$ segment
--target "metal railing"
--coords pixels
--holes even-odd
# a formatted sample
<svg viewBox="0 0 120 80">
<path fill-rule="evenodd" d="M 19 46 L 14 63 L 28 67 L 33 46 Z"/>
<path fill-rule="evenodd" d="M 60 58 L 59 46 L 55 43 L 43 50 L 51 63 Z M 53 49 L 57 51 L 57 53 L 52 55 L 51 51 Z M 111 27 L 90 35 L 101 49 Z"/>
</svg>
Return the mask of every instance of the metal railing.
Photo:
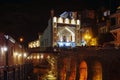
<svg viewBox="0 0 120 80">
<path fill-rule="evenodd" d="M 120 28 L 120 25 L 114 25 L 110 27 L 110 30 L 114 30 Z"/>
</svg>

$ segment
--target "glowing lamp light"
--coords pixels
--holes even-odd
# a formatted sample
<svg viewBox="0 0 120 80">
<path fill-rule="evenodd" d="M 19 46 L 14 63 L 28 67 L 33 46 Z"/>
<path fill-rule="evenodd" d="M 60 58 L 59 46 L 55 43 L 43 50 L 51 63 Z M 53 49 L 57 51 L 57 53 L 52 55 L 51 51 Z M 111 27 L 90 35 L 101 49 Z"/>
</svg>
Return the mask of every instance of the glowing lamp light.
<svg viewBox="0 0 120 80">
<path fill-rule="evenodd" d="M 38 60 L 40 58 L 38 54 L 37 57 Z"/>
<path fill-rule="evenodd" d="M 42 60 L 44 57 L 44 55 L 42 53 L 40 57 Z"/>
<path fill-rule="evenodd" d="M 20 57 L 23 55 L 21 54 L 17 55 Z"/>
<path fill-rule="evenodd" d="M 32 57 L 35 59 L 36 59 L 36 56 Z"/>
<path fill-rule="evenodd" d="M 77 25 L 80 25 L 80 20 L 77 20 Z"/>
<path fill-rule="evenodd" d="M 87 40 L 91 39 L 91 36 L 87 35 L 85 35 L 85 39 Z"/>
<path fill-rule="evenodd" d="M 53 22 L 57 22 L 57 18 L 55 17 L 53 17 Z"/>
<path fill-rule="evenodd" d="M 27 57 L 27 59 L 30 59 L 30 57 Z"/>
<path fill-rule="evenodd" d="M 23 42 L 23 38 L 21 36 L 20 41 L 21 42 Z"/>
<path fill-rule="evenodd" d="M 76 24 L 75 20 L 73 18 L 71 21 L 71 24 Z"/>
<path fill-rule="evenodd" d="M 48 54 L 47 58 L 50 59 L 50 56 Z"/>
<path fill-rule="evenodd" d="M 28 54 L 24 53 L 24 57 L 27 57 L 27 55 Z"/>
<path fill-rule="evenodd" d="M 58 19 L 58 23 L 63 23 L 63 21 L 62 17 L 59 17 Z"/>
<path fill-rule="evenodd" d="M 67 24 L 69 24 L 69 19 L 67 17 L 65 20 L 66 25 Z"/>
<path fill-rule="evenodd" d="M 15 52 L 15 56 L 19 55 L 17 54 L 19 53 Z"/>
<path fill-rule="evenodd" d="M 3 52 L 5 52 L 9 49 L 8 48 L 4 46 L 4 47 L 1 48 L 2 53 Z"/>
</svg>

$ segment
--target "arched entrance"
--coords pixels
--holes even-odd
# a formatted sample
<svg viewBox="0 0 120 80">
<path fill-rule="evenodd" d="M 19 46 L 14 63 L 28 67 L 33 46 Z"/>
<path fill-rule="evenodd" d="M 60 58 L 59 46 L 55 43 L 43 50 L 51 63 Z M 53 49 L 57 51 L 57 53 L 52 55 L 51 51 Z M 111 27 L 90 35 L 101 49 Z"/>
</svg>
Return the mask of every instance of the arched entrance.
<svg viewBox="0 0 120 80">
<path fill-rule="evenodd" d="M 79 75 L 80 73 L 79 78 L 80 76 L 79 80 L 87 80 L 87 65 L 86 61 L 82 61 L 80 64 L 79 69 Z"/>
<path fill-rule="evenodd" d="M 58 43 L 57 41 L 59 47 L 71 47 L 69 46 L 74 47 L 75 47 L 75 32 L 74 27 L 64 26 L 66 27 L 60 27 L 59 26 L 57 35 L 58 39 Z"/>
<path fill-rule="evenodd" d="M 102 66 L 100 62 L 96 61 L 93 66 L 93 79 L 91 80 L 102 80 Z"/>
</svg>

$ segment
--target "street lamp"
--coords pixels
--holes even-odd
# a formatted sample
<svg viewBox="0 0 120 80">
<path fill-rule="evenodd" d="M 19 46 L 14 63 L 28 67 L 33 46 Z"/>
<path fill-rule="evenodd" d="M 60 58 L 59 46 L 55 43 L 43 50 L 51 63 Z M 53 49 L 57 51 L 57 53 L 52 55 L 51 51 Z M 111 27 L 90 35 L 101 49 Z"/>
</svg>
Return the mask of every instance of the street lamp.
<svg viewBox="0 0 120 80">
<path fill-rule="evenodd" d="M 84 37 L 85 40 L 87 45 L 89 45 L 89 42 L 91 38 L 91 35 L 89 34 L 85 34 Z"/>
<path fill-rule="evenodd" d="M 8 80 L 8 76 L 7 78 L 8 74 L 7 75 L 8 67 L 9 66 L 8 63 L 8 49 L 9 51 L 8 46 L 9 36 L 7 35 L 5 35 L 5 47 L 3 47 L 3 51 L 5 51 L 5 55 L 6 59 L 5 67 L 4 76 L 4 80 Z"/>
</svg>

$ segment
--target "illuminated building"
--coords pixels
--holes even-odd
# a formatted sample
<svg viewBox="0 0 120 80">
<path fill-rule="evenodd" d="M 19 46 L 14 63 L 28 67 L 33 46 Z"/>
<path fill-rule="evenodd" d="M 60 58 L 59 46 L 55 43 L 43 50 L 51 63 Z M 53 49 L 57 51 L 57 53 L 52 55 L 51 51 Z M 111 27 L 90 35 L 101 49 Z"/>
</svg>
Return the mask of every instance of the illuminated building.
<svg viewBox="0 0 120 80">
<path fill-rule="evenodd" d="M 95 10 L 89 10 L 87 9 L 80 12 L 81 17 L 80 15 L 81 24 L 81 28 L 80 31 L 82 39 L 81 45 L 83 46 L 87 45 L 88 46 L 96 46 L 97 44 L 93 42 L 92 41 L 93 37 L 95 40 L 97 35 L 96 33 L 97 29 L 95 26 L 96 22 L 95 23 L 95 18 L 96 14 L 95 16 Z M 91 42 L 93 43 L 95 44 L 91 44 Z"/>
<path fill-rule="evenodd" d="M 39 46 L 44 47 L 56 47 L 54 46 L 63 47 L 71 47 L 80 46 L 81 39 L 80 34 L 80 20 L 77 19 L 77 12 L 65 12 L 58 17 L 56 17 L 53 15 L 53 11 L 52 10 L 51 16 L 53 16 L 49 19 L 48 24 L 48 26 L 45 30 L 42 36 L 41 37 L 41 41 L 40 39 L 41 45 Z"/>
<path fill-rule="evenodd" d="M 28 54 L 26 52 L 24 47 L 17 42 L 14 40 L 16 39 L 14 39 L 9 35 L 3 34 L 5 33 L 0 33 L 0 68 L 2 66 L 6 66 L 5 62 L 6 64 L 6 61 L 8 66 L 21 65 L 24 63 L 25 59 L 26 58 Z"/>
<path fill-rule="evenodd" d="M 54 46 L 61 47 L 70 47 L 83 46 L 87 45 L 88 46 L 93 46 L 97 45 L 97 41 L 96 36 L 94 36 L 95 33 L 94 32 L 98 30 L 93 30 L 93 29 L 95 22 L 95 11 L 93 10 L 87 10 L 80 12 L 82 13 L 74 12 L 68 12 L 66 11 L 61 14 L 58 16 L 54 16 L 54 10 L 51 10 L 51 16 L 49 20 L 48 21 L 48 25 L 46 29 L 44 30 L 43 34 L 38 34 L 39 36 L 39 43 L 41 48 L 52 47 L 56 47 Z M 27 45 L 33 45 L 34 41 L 30 44 Z M 85 36 L 88 36 L 86 39 Z M 81 23 L 82 21 L 82 25 Z M 89 37 L 91 38 L 88 38 Z"/>
<path fill-rule="evenodd" d="M 117 13 L 112 14 L 111 17 L 111 23 L 112 23 L 110 28 L 110 32 L 113 34 L 114 38 L 114 42 L 113 42 L 116 46 L 120 46 L 120 8 L 119 6 L 116 12 Z"/>
<path fill-rule="evenodd" d="M 109 19 L 110 15 L 110 10 L 105 8 L 99 8 L 101 9 L 97 10 L 97 15 L 96 19 L 98 31 L 98 44 L 101 45 L 105 45 L 109 43 L 111 40 L 112 42 L 112 34 L 110 32 L 110 17 Z M 110 38 L 111 38 L 111 39 L 110 40 Z"/>
<path fill-rule="evenodd" d="M 110 22 L 110 17 L 109 19 L 110 14 L 110 10 L 106 9 L 103 11 L 101 9 L 101 13 L 100 10 L 97 15 L 97 19 L 98 33 L 100 34 L 109 32 Z"/>
<path fill-rule="evenodd" d="M 28 44 L 28 48 L 33 48 L 40 47 L 40 43 L 39 40 L 34 40 L 36 41 L 33 41 Z"/>
</svg>

